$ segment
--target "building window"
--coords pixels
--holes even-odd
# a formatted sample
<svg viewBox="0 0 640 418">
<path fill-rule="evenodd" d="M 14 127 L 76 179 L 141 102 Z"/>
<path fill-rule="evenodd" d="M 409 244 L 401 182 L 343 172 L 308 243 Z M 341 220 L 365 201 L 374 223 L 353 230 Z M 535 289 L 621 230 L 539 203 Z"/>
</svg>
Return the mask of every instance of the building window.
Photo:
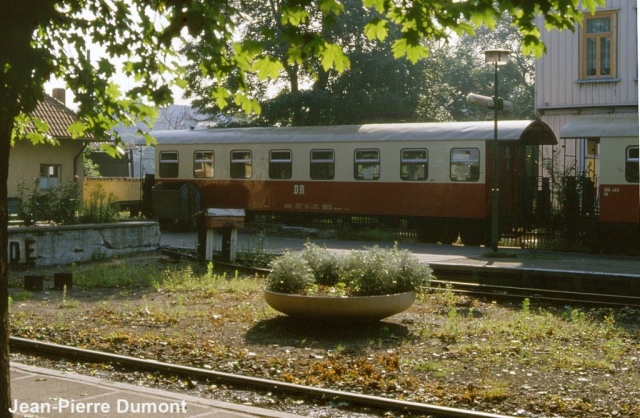
<svg viewBox="0 0 640 418">
<path fill-rule="evenodd" d="M 403 149 L 401 152 L 400 176 L 402 180 L 409 181 L 423 181 L 427 179 L 428 173 L 428 151 L 425 149 Z"/>
<path fill-rule="evenodd" d="M 373 149 L 356 149 L 354 157 L 354 178 L 357 180 L 378 180 L 380 176 L 380 154 L 379 150 Z"/>
<path fill-rule="evenodd" d="M 453 181 L 478 181 L 480 177 L 480 158 L 479 150 L 474 148 L 458 148 L 451 150 L 450 173 L 450 179 Z"/>
<path fill-rule="evenodd" d="M 592 17 L 587 16 L 582 28 L 581 39 L 581 79 L 598 78 L 614 78 L 616 74 L 616 68 L 615 68 L 617 52 L 616 37 L 616 11 L 607 11 L 605 12 L 598 12 Z"/>
<path fill-rule="evenodd" d="M 194 154 L 194 178 L 212 178 L 214 175 L 214 155 L 213 151 L 196 151 Z"/>
<path fill-rule="evenodd" d="M 335 173 L 335 154 L 333 150 L 311 150 L 310 173 L 310 178 L 314 180 L 330 180 L 334 179 Z"/>
<path fill-rule="evenodd" d="M 177 178 L 179 171 L 179 165 L 178 152 L 174 151 L 164 151 L 160 153 L 159 170 L 159 174 L 161 178 Z"/>
<path fill-rule="evenodd" d="M 287 150 L 273 150 L 269 152 L 269 179 L 290 179 L 292 176 L 292 155 L 291 151 Z"/>
<path fill-rule="evenodd" d="M 626 149 L 625 177 L 626 181 L 632 183 L 639 183 L 639 166 L 640 162 L 639 153 L 639 146 L 631 146 Z"/>
<path fill-rule="evenodd" d="M 54 165 L 40 164 L 40 179 L 39 186 L 41 191 L 44 191 L 60 187 L 61 171 L 61 165 Z"/>
<path fill-rule="evenodd" d="M 245 150 L 240 151 L 231 151 L 230 177 L 236 179 L 247 179 L 251 178 L 252 174 L 252 156 L 251 151 Z"/>
</svg>

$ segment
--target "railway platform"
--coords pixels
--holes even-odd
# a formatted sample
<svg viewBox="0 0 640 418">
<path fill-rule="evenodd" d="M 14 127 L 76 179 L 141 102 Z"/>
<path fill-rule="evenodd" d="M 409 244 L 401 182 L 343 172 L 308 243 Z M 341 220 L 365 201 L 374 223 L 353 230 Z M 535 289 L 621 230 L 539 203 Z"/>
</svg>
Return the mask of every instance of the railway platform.
<svg viewBox="0 0 640 418">
<path fill-rule="evenodd" d="M 417 258 L 434 266 L 441 265 L 474 268 L 557 272 L 561 274 L 592 274 L 606 276 L 623 276 L 640 279 L 640 256 L 622 256 L 508 248 L 499 248 L 498 255 L 487 256 L 492 250 L 482 247 L 430 244 L 420 243 L 401 243 L 398 248 L 410 250 Z M 277 252 L 303 250 L 307 237 L 266 236 L 260 244 L 264 250 Z M 393 243 L 376 243 L 361 241 L 349 241 L 333 239 L 310 238 L 310 241 L 338 252 L 375 245 L 384 246 L 393 245 Z M 195 248 L 197 243 L 197 233 L 168 233 L 162 232 L 160 246 L 176 248 Z M 257 242 L 255 235 L 240 230 L 238 234 L 238 249 L 251 249 Z"/>
<path fill-rule="evenodd" d="M 270 417 L 275 418 L 300 418 L 297 415 L 237 404 L 228 403 L 128 384 L 104 380 L 98 378 L 36 367 L 11 362 L 10 371 L 14 418 L 55 417 L 136 417 L 145 418 L 168 417 L 230 418 Z"/>
<path fill-rule="evenodd" d="M 632 297 L 624 303 L 640 304 L 640 257 L 577 253 L 500 247 L 497 253 L 493 253 L 490 249 L 482 247 L 400 242 L 399 248 L 408 250 L 421 261 L 429 264 L 433 270 L 436 278 L 447 281 L 468 280 L 484 285 L 527 288 L 533 290 L 540 289 Z M 297 237 L 272 235 L 264 237 L 260 245 L 262 250 L 277 252 L 302 250 L 307 238 Z M 384 246 L 393 246 L 394 242 L 383 242 L 347 241 L 328 238 L 312 237 L 310 241 L 336 252 L 346 251 L 375 245 Z M 197 234 L 162 233 L 161 246 L 176 248 L 195 248 L 197 241 Z M 252 233 L 240 232 L 238 236 L 238 248 L 244 248 L 250 251 L 251 245 L 255 245 L 256 237 Z"/>
</svg>

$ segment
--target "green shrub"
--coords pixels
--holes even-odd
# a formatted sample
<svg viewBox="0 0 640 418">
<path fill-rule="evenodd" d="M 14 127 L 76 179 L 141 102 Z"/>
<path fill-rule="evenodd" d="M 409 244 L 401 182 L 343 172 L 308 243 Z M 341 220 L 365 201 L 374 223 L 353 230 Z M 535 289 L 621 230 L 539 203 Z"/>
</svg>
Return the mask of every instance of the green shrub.
<svg viewBox="0 0 640 418">
<path fill-rule="evenodd" d="M 272 291 L 283 293 L 299 293 L 312 284 L 314 280 L 314 276 L 308 264 L 304 258 L 300 256 L 300 253 L 287 253 L 275 260 L 270 265 L 272 271 L 269 277 L 267 288 Z"/>
<path fill-rule="evenodd" d="M 324 249 L 308 243 L 302 252 L 287 253 L 271 264 L 272 270 L 267 288 L 272 291 L 283 293 L 308 293 L 311 289 L 320 286 L 343 286 L 346 294 L 356 296 L 394 294 L 409 291 L 421 291 L 428 286 L 432 270 L 426 265 L 421 263 L 406 250 L 390 249 L 383 249 L 376 246 L 365 251 L 352 251 L 343 257 L 339 257 Z M 342 294 L 342 291 L 326 293 Z M 314 289 L 311 293 L 317 293 Z"/>
<path fill-rule="evenodd" d="M 19 216 L 25 226 L 32 226 L 39 222 L 51 222 L 57 224 L 73 224 L 77 222 L 77 212 L 79 207 L 80 197 L 80 190 L 78 184 L 73 181 L 66 182 L 58 187 L 50 189 L 44 192 L 40 191 L 39 176 L 34 177 L 33 190 L 30 190 L 26 183 L 26 179 L 21 179 L 17 188 L 19 201 L 18 206 Z"/>
<path fill-rule="evenodd" d="M 324 247 L 320 247 L 314 244 L 307 242 L 305 245 L 305 249 L 301 254 L 302 258 L 306 261 L 314 276 L 315 283 L 327 286 L 335 286 L 340 280 L 340 267 L 338 258 L 332 253 Z"/>
<path fill-rule="evenodd" d="M 345 258 L 343 273 L 354 295 L 377 295 L 399 293 L 409 291 L 419 291 L 428 284 L 431 273 L 430 267 L 421 263 L 406 250 L 399 250 L 395 247 L 389 250 L 375 246 L 365 251 L 351 252 Z"/>
<path fill-rule="evenodd" d="M 118 222 L 120 214 L 116 198 L 112 193 L 107 194 L 102 185 L 98 184 L 91 189 L 89 193 L 89 197 L 84 206 L 81 217 L 81 221 L 84 223 L 111 223 Z"/>
</svg>

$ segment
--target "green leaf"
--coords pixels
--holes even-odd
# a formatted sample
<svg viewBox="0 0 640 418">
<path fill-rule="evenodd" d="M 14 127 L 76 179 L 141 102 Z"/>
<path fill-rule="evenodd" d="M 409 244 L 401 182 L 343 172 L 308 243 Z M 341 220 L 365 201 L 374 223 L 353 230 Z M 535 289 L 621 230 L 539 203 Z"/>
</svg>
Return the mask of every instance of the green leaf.
<svg viewBox="0 0 640 418">
<path fill-rule="evenodd" d="M 76 139 L 77 138 L 84 136 L 87 126 L 85 122 L 81 121 L 77 121 L 75 122 L 69 126 L 68 130 L 72 138 Z"/>
<path fill-rule="evenodd" d="M 228 100 L 231 96 L 228 90 L 222 87 L 218 87 L 212 91 L 212 97 L 215 101 L 217 106 L 221 109 L 224 109 L 228 104 Z"/>
<path fill-rule="evenodd" d="M 150 134 L 148 132 L 140 131 L 138 132 L 145 138 L 145 142 L 147 146 L 158 144 L 155 138 Z"/>
<path fill-rule="evenodd" d="M 245 54 L 253 58 L 254 56 L 259 55 L 262 51 L 262 45 L 259 41 L 251 40 L 245 40 L 242 42 L 234 44 L 234 50 L 238 55 Z"/>
<path fill-rule="evenodd" d="M 324 14 L 328 14 L 333 13 L 331 14 L 337 15 L 344 11 L 344 5 L 339 2 L 335 0 L 320 0 L 319 7 L 320 11 Z"/>
<path fill-rule="evenodd" d="M 262 57 L 253 64 L 252 71 L 256 72 L 260 80 L 263 80 L 267 78 L 276 79 L 280 76 L 280 72 L 284 70 L 284 66 L 277 60 L 273 58 L 269 57 Z"/>
<path fill-rule="evenodd" d="M 346 69 L 350 68 L 350 62 L 348 57 L 344 53 L 342 49 L 339 45 L 333 44 L 325 43 L 324 47 L 319 53 L 319 54 L 323 68 L 327 71 L 332 68 L 341 73 Z"/>
<path fill-rule="evenodd" d="M 385 0 L 363 0 L 363 3 L 365 7 L 370 8 L 374 7 L 378 13 L 384 13 L 385 11 L 385 5 L 384 7 Z"/>
<path fill-rule="evenodd" d="M 604 7 L 607 1 L 603 0 L 582 0 L 582 6 L 589 10 L 590 13 L 594 14 L 596 10 L 597 7 L 600 6 Z"/>
<path fill-rule="evenodd" d="M 492 30 L 495 29 L 496 23 L 496 13 L 494 9 L 490 7 L 486 7 L 488 8 L 472 11 L 471 14 L 471 21 L 476 27 L 485 26 Z"/>
<path fill-rule="evenodd" d="M 288 63 L 291 64 L 301 64 L 303 61 L 303 52 L 301 48 L 300 49 L 297 45 L 293 45 L 288 49 L 287 53 L 288 57 Z"/>
<path fill-rule="evenodd" d="M 182 78 L 178 78 L 173 80 L 173 84 L 179 88 L 184 90 L 188 88 L 188 84 L 189 84 L 188 80 Z"/>
<path fill-rule="evenodd" d="M 287 7 L 283 8 L 282 15 L 281 19 L 283 24 L 290 24 L 294 26 L 298 26 L 308 21 L 309 17 L 309 13 L 300 6 L 294 7 Z"/>
<path fill-rule="evenodd" d="M 429 55 L 428 49 L 424 46 L 417 44 L 410 43 L 405 39 L 400 39 L 393 43 L 392 50 L 393 54 L 396 59 L 400 58 L 406 55 L 407 59 L 414 64 L 421 59 L 428 57 Z"/>
<path fill-rule="evenodd" d="M 49 131 L 49 126 L 47 122 L 36 117 L 30 117 L 31 121 L 33 125 L 37 132 L 43 134 L 47 134 Z"/>
<path fill-rule="evenodd" d="M 160 105 L 169 104 L 172 102 L 172 93 L 170 88 L 168 85 L 164 85 L 157 89 L 152 92 L 152 99 L 156 105 Z"/>
<path fill-rule="evenodd" d="M 115 99 L 119 98 L 121 94 L 119 85 L 115 83 L 109 83 L 107 88 L 105 92 L 107 96 L 112 98 Z"/>
<path fill-rule="evenodd" d="M 372 40 L 377 39 L 382 41 L 385 40 L 388 34 L 388 29 L 387 22 L 377 18 L 367 24 L 364 29 L 364 32 L 368 39 Z"/>
<path fill-rule="evenodd" d="M 239 106 L 246 114 L 250 114 L 254 112 L 258 114 L 260 113 L 260 106 L 257 100 L 251 99 L 243 94 L 236 94 L 234 98 L 234 103 Z"/>
</svg>

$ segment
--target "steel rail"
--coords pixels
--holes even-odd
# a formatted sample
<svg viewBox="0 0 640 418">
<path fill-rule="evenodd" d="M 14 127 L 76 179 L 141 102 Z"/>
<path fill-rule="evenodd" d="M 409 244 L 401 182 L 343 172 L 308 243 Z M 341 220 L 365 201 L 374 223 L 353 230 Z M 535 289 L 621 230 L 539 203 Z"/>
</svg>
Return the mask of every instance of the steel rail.
<svg viewBox="0 0 640 418">
<path fill-rule="evenodd" d="M 466 293 L 476 295 L 494 297 L 525 298 L 555 302 L 588 304 L 592 305 L 615 306 L 623 306 L 636 307 L 640 306 L 640 297 L 634 296 L 624 296 L 620 295 L 570 291 L 536 288 L 490 285 L 474 282 L 446 281 L 448 280 L 433 279 L 430 284 L 439 285 L 441 289 L 447 286 L 451 286 L 453 290 L 459 293 Z"/>
<path fill-rule="evenodd" d="M 442 287 L 451 285 L 455 291 L 480 296 L 512 298 L 525 298 L 560 303 L 578 303 L 592 305 L 599 305 L 608 307 L 615 306 L 640 307 L 640 297 L 632 296 L 586 292 L 578 292 L 566 290 L 505 286 L 485 284 L 474 281 L 461 281 L 459 272 L 457 280 L 435 279 L 430 280 L 431 285 L 438 285 Z M 221 262 L 214 262 L 214 267 L 222 269 L 229 269 L 268 276 L 270 269 L 242 266 Z M 472 290 L 460 289 L 465 287 Z M 467 273 L 471 277 L 473 273 Z"/>
<path fill-rule="evenodd" d="M 393 399 L 375 396 L 307 386 L 254 377 L 233 374 L 162 362 L 91 350 L 32 340 L 16 337 L 10 337 L 10 344 L 13 349 L 83 360 L 98 363 L 114 363 L 135 369 L 140 369 L 160 371 L 170 374 L 181 375 L 225 382 L 229 384 L 257 389 L 290 393 L 321 399 L 338 399 L 350 402 L 354 404 L 386 410 L 401 410 L 410 412 L 462 418 L 506 418 L 510 416 L 496 414 Z"/>
</svg>

